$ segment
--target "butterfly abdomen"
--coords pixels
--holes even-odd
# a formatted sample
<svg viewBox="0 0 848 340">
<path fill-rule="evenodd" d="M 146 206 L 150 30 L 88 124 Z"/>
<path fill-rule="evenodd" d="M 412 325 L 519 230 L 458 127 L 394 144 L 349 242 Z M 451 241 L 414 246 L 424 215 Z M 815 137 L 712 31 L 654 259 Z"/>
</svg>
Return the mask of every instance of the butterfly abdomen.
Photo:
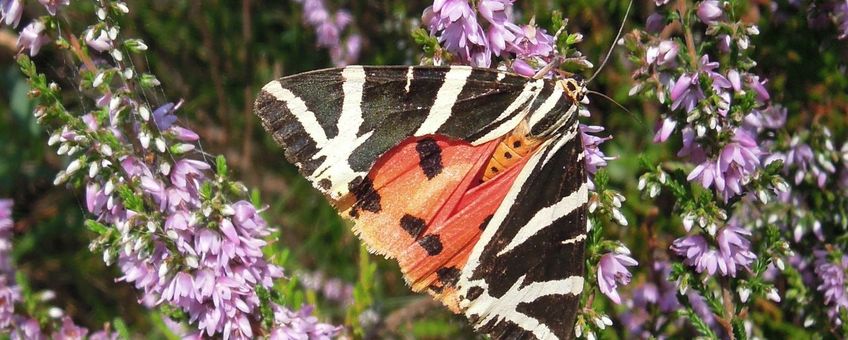
<svg viewBox="0 0 848 340">
<path fill-rule="evenodd" d="M 520 161 L 526 156 L 531 153 L 541 144 L 542 140 L 533 138 L 527 135 L 527 125 L 523 123 L 499 142 L 498 146 L 493 153 L 485 168 L 482 181 L 487 181 L 502 173 Z"/>
</svg>

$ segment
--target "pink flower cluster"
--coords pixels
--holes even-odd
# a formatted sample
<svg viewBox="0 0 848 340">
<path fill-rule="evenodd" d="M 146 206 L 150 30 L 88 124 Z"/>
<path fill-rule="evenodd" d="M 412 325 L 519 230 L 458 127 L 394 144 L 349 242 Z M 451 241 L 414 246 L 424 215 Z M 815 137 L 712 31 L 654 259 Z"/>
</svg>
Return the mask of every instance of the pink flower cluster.
<svg viewBox="0 0 848 340">
<path fill-rule="evenodd" d="M 491 67 L 492 55 L 506 58 L 508 54 L 516 57 L 510 66 L 514 72 L 527 76 L 531 76 L 552 61 L 556 54 L 553 37 L 544 30 L 539 28 L 533 23 L 521 26 L 514 24 L 512 17 L 512 7 L 515 0 L 483 0 L 476 2 L 475 8 L 466 0 L 437 0 L 425 10 L 422 19 L 432 34 L 438 36 L 440 42 L 446 50 L 458 57 L 460 63 L 481 67 Z"/>
<path fill-rule="evenodd" d="M 30 316 L 15 313 L 15 304 L 22 303 L 20 290 L 15 282 L 15 273 L 10 256 L 12 248 L 13 221 L 11 216 L 13 204 L 12 200 L 0 199 L 0 333 L 8 333 L 12 339 L 33 339 L 38 340 L 47 338 L 37 320 Z M 61 320 L 61 326 L 52 333 L 50 339 L 83 339 L 90 330 L 76 325 L 70 317 L 64 316 Z M 92 334 L 88 339 L 96 340 L 117 339 L 119 334 L 103 330 Z"/>
<path fill-rule="evenodd" d="M 358 59 L 362 46 L 362 37 L 356 33 L 349 33 L 343 39 L 343 31 L 351 25 L 352 21 L 352 17 L 350 13 L 344 10 L 340 10 L 333 13 L 330 12 L 323 0 L 297 0 L 303 4 L 304 18 L 305 22 L 313 27 L 317 36 L 317 45 L 328 49 L 334 65 L 339 66 L 343 66 L 353 63 Z"/>
<path fill-rule="evenodd" d="M 56 185 L 79 178 L 85 186 L 85 205 L 102 229 L 114 228 L 115 233 L 103 232 L 92 244 L 92 248 L 101 250 L 107 264 L 116 260 L 123 274 L 118 280 L 134 284 L 142 293 L 139 301 L 153 301 L 154 305 L 165 303 L 182 309 L 205 335 L 227 338 L 250 338 L 265 334 L 277 334 L 289 338 L 326 338 L 339 334 L 340 328 L 320 323 L 309 315 L 309 308 L 293 312 L 270 301 L 260 301 L 257 288 L 273 289 L 273 280 L 283 276 L 283 269 L 264 260 L 263 249 L 270 232 L 266 222 L 251 203 L 239 199 L 239 185 L 218 174 L 213 174 L 207 161 L 189 158 L 199 138 L 198 134 L 177 124 L 175 112 L 181 105 L 168 103 L 151 112 L 137 93 L 122 82 L 107 83 L 106 73 L 116 74 L 125 79 L 133 79 L 135 72 L 109 60 L 97 59 L 92 84 L 80 84 L 80 88 L 92 87 L 100 96 L 96 101 L 97 110 L 77 118 L 69 112 L 61 116 L 64 125 L 57 126 L 48 143 L 59 147 L 58 153 L 76 158 L 56 176 Z M 89 27 L 82 35 L 87 46 L 103 54 L 92 54 L 93 58 L 110 57 L 115 61 L 122 61 L 124 51 L 116 47 L 127 43 L 119 38 L 117 29 L 108 25 L 105 17 L 111 12 L 101 9 L 97 12 L 102 23 Z M 35 20 L 20 36 L 19 44 L 33 56 L 48 40 L 44 24 Z M 0 9 L 4 23 L 16 25 L 20 17 L 21 0 L 1 0 Z M 69 0 L 39 0 L 51 15 L 68 4 Z M 273 320 L 262 320 L 259 312 L 264 302 L 275 313 Z M 82 330 L 67 328 L 68 332 L 82 336 Z M 123 13 L 127 11 L 126 4 L 116 3 Z M 267 324 L 272 325 L 270 329 L 257 329 Z"/>
<path fill-rule="evenodd" d="M 672 243 L 671 250 L 678 255 L 684 257 L 683 263 L 693 267 L 698 272 L 713 275 L 718 274 L 725 276 L 736 277 L 738 267 L 749 269 L 751 264 L 756 259 L 756 255 L 751 251 L 751 243 L 748 239 L 752 233 L 736 225 L 733 219 L 727 225 L 716 233 L 715 240 L 718 245 L 718 249 L 711 248 L 704 236 L 697 234 L 679 238 Z"/>
</svg>

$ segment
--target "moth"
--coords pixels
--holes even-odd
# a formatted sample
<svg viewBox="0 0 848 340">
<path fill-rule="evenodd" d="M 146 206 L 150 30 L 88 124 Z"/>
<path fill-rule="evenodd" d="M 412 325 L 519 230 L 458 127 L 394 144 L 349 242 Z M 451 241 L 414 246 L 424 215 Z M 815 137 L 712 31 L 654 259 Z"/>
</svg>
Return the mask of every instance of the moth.
<svg viewBox="0 0 848 340">
<path fill-rule="evenodd" d="M 341 215 L 354 221 L 354 231 L 372 252 L 397 260 L 412 291 L 426 291 L 452 311 L 464 314 L 478 331 L 499 339 L 548 339 L 571 338 L 584 281 L 584 242 L 586 238 L 588 190 L 578 126 L 578 107 L 587 92 L 583 79 L 574 77 L 557 80 L 527 78 L 502 71 L 461 66 L 349 66 L 291 75 L 266 84 L 256 98 L 255 111 L 264 127 L 283 148 L 285 157 L 335 206 Z"/>
</svg>

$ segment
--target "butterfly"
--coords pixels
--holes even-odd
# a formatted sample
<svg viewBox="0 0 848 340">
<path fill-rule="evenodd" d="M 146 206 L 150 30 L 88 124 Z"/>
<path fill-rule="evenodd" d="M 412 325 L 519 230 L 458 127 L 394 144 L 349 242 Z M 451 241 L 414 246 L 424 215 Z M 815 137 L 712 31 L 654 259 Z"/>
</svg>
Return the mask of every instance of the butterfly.
<svg viewBox="0 0 848 340">
<path fill-rule="evenodd" d="M 335 206 L 341 215 L 354 221 L 354 230 L 372 252 L 397 260 L 408 284 L 416 292 L 426 291 L 452 311 L 464 314 L 478 331 L 499 339 L 546 339 L 571 338 L 584 282 L 584 242 L 586 238 L 588 189 L 578 122 L 578 108 L 586 93 L 585 81 L 575 76 L 557 80 L 528 78 L 498 70 L 456 66 L 350 66 L 302 73 L 269 82 L 256 97 L 255 110 L 264 127 L 283 148 L 285 157 Z"/>
</svg>

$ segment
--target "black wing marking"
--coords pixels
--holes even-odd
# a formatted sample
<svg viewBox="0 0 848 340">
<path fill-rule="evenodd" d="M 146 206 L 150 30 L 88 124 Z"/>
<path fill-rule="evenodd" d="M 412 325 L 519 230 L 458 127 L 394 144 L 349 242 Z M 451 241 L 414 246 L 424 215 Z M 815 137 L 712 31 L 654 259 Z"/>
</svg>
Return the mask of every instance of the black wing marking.
<svg viewBox="0 0 848 340">
<path fill-rule="evenodd" d="M 586 234 L 588 192 L 582 157 L 582 146 L 574 114 L 569 120 L 567 129 L 551 140 L 532 156 L 474 248 L 458 282 L 461 308 L 479 331 L 487 333 L 496 339 L 567 339 L 573 337 L 573 328 L 584 281 L 584 242 Z"/>
<path fill-rule="evenodd" d="M 356 188 L 379 157 L 407 137 L 440 134 L 478 144 L 501 136 L 514 128 L 543 90 L 550 91 L 555 85 L 550 81 L 530 79 L 489 69 L 475 69 L 463 66 L 441 67 L 378 67 L 349 66 L 349 67 L 314 71 L 282 78 L 266 85 L 257 97 L 255 109 L 264 126 L 284 148 L 287 159 L 298 166 L 302 174 L 333 201 L 337 201 Z"/>
</svg>

